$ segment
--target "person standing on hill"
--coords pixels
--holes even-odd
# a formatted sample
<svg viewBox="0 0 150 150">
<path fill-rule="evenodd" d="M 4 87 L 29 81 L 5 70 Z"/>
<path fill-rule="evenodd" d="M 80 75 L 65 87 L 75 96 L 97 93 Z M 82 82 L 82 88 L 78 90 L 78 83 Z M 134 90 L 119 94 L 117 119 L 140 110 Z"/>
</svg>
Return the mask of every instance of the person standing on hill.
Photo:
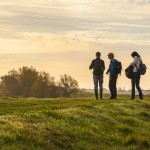
<svg viewBox="0 0 150 150">
<path fill-rule="evenodd" d="M 108 74 L 109 72 L 109 87 L 111 95 L 112 96 L 108 99 L 116 99 L 117 97 L 117 84 L 118 74 L 122 75 L 121 74 L 122 67 L 121 62 L 117 61 L 119 60 L 114 59 L 114 55 L 113 53 L 109 53 L 108 56 L 109 60 L 110 58 L 110 63 L 108 71 L 105 73 Z"/>
<path fill-rule="evenodd" d="M 96 55 L 96 59 L 92 60 L 91 65 L 89 67 L 90 70 L 94 69 L 93 70 L 93 78 L 94 86 L 95 98 L 98 99 L 98 85 L 99 83 L 100 91 L 100 99 L 104 98 L 103 97 L 103 76 L 105 68 L 105 64 L 104 61 L 99 57 L 101 57 L 101 53 L 99 52 L 97 52 Z"/>
<path fill-rule="evenodd" d="M 135 85 L 137 89 L 138 90 L 140 99 L 143 99 L 143 95 L 142 91 L 140 87 L 140 80 L 141 76 L 139 72 L 138 74 L 138 69 L 143 62 L 142 61 L 141 57 L 140 56 L 137 52 L 133 52 L 131 55 L 134 60 L 133 61 L 129 66 L 129 67 L 132 66 L 133 66 L 133 76 L 131 80 L 132 86 L 131 100 L 134 100 L 135 96 Z"/>
</svg>

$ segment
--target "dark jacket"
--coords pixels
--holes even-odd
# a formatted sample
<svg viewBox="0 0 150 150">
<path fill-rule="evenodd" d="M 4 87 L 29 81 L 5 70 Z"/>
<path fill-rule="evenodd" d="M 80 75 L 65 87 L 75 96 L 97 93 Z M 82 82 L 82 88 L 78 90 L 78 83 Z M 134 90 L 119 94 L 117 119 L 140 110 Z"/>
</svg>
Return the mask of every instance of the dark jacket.
<svg viewBox="0 0 150 150">
<path fill-rule="evenodd" d="M 91 65 L 89 67 L 90 70 L 93 69 L 93 74 L 97 76 L 102 75 L 103 75 L 105 68 L 105 64 L 103 60 L 98 57 L 96 59 L 92 60 Z M 99 64 L 101 65 L 96 65 Z M 98 67 L 98 68 L 97 69 L 97 67 Z"/>
</svg>

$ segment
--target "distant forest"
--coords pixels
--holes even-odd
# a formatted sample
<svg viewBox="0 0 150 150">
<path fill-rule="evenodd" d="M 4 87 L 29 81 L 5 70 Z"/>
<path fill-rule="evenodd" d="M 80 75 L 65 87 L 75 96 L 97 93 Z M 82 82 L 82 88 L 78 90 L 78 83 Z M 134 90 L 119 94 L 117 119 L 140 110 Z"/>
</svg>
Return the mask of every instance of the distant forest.
<svg viewBox="0 0 150 150">
<path fill-rule="evenodd" d="M 76 97 L 75 95 L 79 94 L 80 93 L 81 95 L 82 91 L 79 89 L 79 85 L 77 81 L 72 77 L 66 74 L 60 76 L 60 77 L 59 81 L 55 81 L 55 78 L 48 73 L 44 72 L 39 72 L 33 67 L 29 67 L 25 66 L 21 68 L 20 67 L 18 71 L 14 69 L 8 72 L 8 74 L 1 77 L 0 88 L 0 96 L 22 97 L 34 97 L 41 98 L 48 97 L 46 98 L 67 97 Z"/>
</svg>

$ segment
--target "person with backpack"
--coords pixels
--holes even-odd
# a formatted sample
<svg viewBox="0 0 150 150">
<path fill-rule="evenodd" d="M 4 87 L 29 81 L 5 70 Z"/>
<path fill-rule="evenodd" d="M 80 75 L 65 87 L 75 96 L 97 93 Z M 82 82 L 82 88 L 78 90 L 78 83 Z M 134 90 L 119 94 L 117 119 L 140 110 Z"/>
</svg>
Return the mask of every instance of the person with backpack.
<svg viewBox="0 0 150 150">
<path fill-rule="evenodd" d="M 111 60 L 110 63 L 108 71 L 105 73 L 108 74 L 109 72 L 109 87 L 111 95 L 112 96 L 108 99 L 116 99 L 117 97 L 117 87 L 116 83 L 117 85 L 118 74 L 122 75 L 121 74 L 122 66 L 121 62 L 117 61 L 119 60 L 114 59 L 114 55 L 113 53 L 109 53 L 108 56 L 109 59 Z"/>
<path fill-rule="evenodd" d="M 133 74 L 131 80 L 132 87 L 131 100 L 134 100 L 135 96 L 135 86 L 137 89 L 139 94 L 139 98 L 142 99 L 143 99 L 143 95 L 142 91 L 140 87 L 140 80 L 142 71 L 140 74 L 140 70 L 139 70 L 142 64 L 143 64 L 142 60 L 140 56 L 137 52 L 134 51 L 131 55 L 134 60 L 133 61 L 129 66 L 130 68 L 132 65 L 133 69 Z"/>
<path fill-rule="evenodd" d="M 103 99 L 103 76 L 105 68 L 105 64 L 104 61 L 99 57 L 101 57 L 101 53 L 99 52 L 97 52 L 96 55 L 96 59 L 92 60 L 91 65 L 89 67 L 90 70 L 94 69 L 93 70 L 93 78 L 94 86 L 95 98 L 98 99 L 98 85 L 99 83 L 100 91 L 100 99 Z"/>
</svg>

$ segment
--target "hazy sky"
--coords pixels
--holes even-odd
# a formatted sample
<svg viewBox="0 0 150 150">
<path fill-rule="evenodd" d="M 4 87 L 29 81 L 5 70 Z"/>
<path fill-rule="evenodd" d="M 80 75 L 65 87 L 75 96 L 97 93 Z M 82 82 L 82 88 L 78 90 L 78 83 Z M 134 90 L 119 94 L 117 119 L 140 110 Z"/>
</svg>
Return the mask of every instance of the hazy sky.
<svg viewBox="0 0 150 150">
<path fill-rule="evenodd" d="M 108 68 L 109 62 L 107 55 L 108 52 L 114 52 L 117 59 L 123 62 L 123 69 L 125 69 L 132 60 L 130 56 L 132 51 L 137 51 L 141 54 L 143 61 L 147 64 L 148 70 L 150 67 L 150 0 L 73 0 L 0 0 L 0 72 L 0 76 L 6 74 L 9 70 L 13 68 L 17 69 L 23 66 L 34 66 L 38 70 L 47 72 L 58 79 L 60 74 L 61 75 L 66 73 L 76 78 L 82 88 L 93 88 L 92 76 L 91 72 L 88 68 L 91 62 L 95 57 L 95 52 L 99 50 L 102 54 L 102 59 L 104 59 L 106 63 L 106 67 Z M 126 87 L 126 89 L 130 89 L 130 80 L 126 79 L 124 75 L 124 71 L 118 82 L 118 87 Z M 146 75 L 142 77 L 142 88 L 146 89 L 150 89 L 150 71 L 148 71 Z M 108 76 L 105 76 L 105 81 L 104 86 L 108 89 Z"/>
</svg>

